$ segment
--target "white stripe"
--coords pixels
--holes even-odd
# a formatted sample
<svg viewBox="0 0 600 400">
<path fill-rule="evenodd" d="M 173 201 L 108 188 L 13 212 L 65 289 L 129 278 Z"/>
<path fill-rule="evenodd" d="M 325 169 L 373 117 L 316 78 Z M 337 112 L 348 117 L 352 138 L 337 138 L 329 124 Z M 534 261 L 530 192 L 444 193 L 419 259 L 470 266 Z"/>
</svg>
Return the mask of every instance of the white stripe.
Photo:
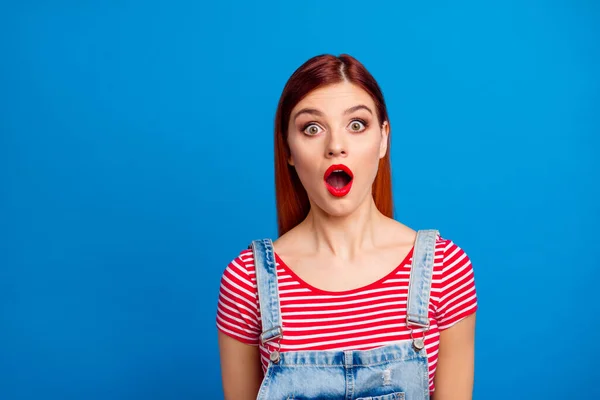
<svg viewBox="0 0 600 400">
<path fill-rule="evenodd" d="M 366 306 L 358 307 L 346 308 L 342 310 L 327 310 L 296 312 L 285 312 L 285 315 L 315 315 L 332 314 L 338 312 L 349 312 L 363 310 L 367 310 L 378 307 L 404 305 L 407 301 L 401 302 L 403 301 L 397 301 L 393 302 L 381 303 Z"/>
<path fill-rule="evenodd" d="M 294 297 L 290 296 L 282 297 L 282 300 L 325 300 L 334 299 L 341 300 L 358 296 L 364 296 L 364 295 L 380 293 L 391 291 L 399 291 L 399 289 L 403 289 L 405 288 L 393 287 L 384 287 L 379 289 L 362 290 L 356 293 L 344 294 L 336 295 L 338 294 L 328 295 L 315 295 Z"/>
<path fill-rule="evenodd" d="M 285 322 L 290 323 L 310 323 L 319 322 L 336 321 L 340 321 L 357 318 L 363 318 L 375 315 L 379 315 L 382 314 L 382 311 L 373 311 L 375 312 L 361 313 L 355 314 L 347 316 L 340 316 L 325 318 L 305 318 L 300 319 L 288 318 L 288 313 L 285 314 L 284 318 Z M 405 314 L 406 308 L 398 307 L 400 308 L 392 308 L 384 312 L 394 313 L 396 315 L 400 315 Z M 314 313 L 294 313 L 301 315 L 310 315 Z M 334 313 L 334 311 L 331 312 Z"/>
<path fill-rule="evenodd" d="M 345 345 L 343 343 L 345 342 L 340 342 L 341 344 L 339 347 L 334 347 L 327 351 L 355 350 L 359 350 L 367 348 L 375 348 L 392 344 L 399 343 L 406 343 L 412 339 L 397 340 L 391 339 L 392 340 L 387 340 L 377 341 L 370 343 L 365 344 Z M 436 333 L 426 335 L 425 341 L 431 341 L 433 338 L 433 342 L 426 346 L 426 350 L 439 345 L 439 335 Z M 428 358 L 435 354 L 438 352 L 434 352 L 430 355 L 428 350 Z M 359 337 L 354 339 L 360 339 Z"/>
<path fill-rule="evenodd" d="M 361 334 L 356 337 L 365 338 L 362 334 L 373 331 L 377 331 L 391 328 L 395 328 L 398 330 L 396 332 L 392 332 L 392 335 L 397 335 L 401 334 L 405 335 L 410 333 L 406 328 L 406 323 L 396 323 L 394 324 L 380 325 L 376 326 L 372 326 L 367 328 L 357 329 L 347 329 L 341 332 L 338 331 L 336 332 L 325 333 L 321 332 L 315 334 L 309 335 L 291 335 L 286 337 L 288 342 L 294 341 L 301 340 L 332 337 L 338 336 L 341 334 L 347 335 L 348 334 Z M 425 330 L 422 328 L 412 330 L 414 334 L 420 334 Z"/>
<path fill-rule="evenodd" d="M 407 295 L 391 294 L 393 295 L 388 295 L 365 298 L 366 299 L 359 299 L 348 301 L 344 301 L 321 303 L 311 303 L 307 304 L 303 303 L 295 304 L 286 304 L 287 299 L 281 301 L 282 307 L 289 308 L 304 308 L 309 306 L 316 307 L 323 307 L 342 306 L 356 304 L 362 304 L 366 302 L 378 302 L 384 299 L 393 299 L 402 300 L 406 303 Z"/>
<path fill-rule="evenodd" d="M 408 283 L 409 281 L 409 277 L 405 278 L 407 279 L 393 278 L 389 278 L 387 281 L 386 279 L 386 283 Z"/>
<path fill-rule="evenodd" d="M 287 282 L 283 282 L 279 281 L 278 283 L 278 287 L 284 287 L 295 286 L 299 286 L 299 283 L 295 281 Z"/>
<path fill-rule="evenodd" d="M 374 319 L 362 320 L 358 322 L 349 323 L 333 324 L 328 325 L 324 327 L 320 327 L 317 329 L 340 329 L 346 327 L 351 327 L 359 325 L 370 324 L 381 322 L 398 321 L 398 316 L 394 315 L 386 318 L 378 318 Z M 315 331 L 316 327 L 315 326 L 299 327 L 288 327 L 286 328 L 286 332 L 294 332 L 311 331 Z M 324 320 L 314 320 L 314 322 L 320 322 Z M 377 328 L 379 328 L 383 325 L 377 325 Z M 371 313 L 377 315 L 381 313 Z M 348 331 L 343 331 L 344 335 Z M 290 321 L 286 319 L 286 322 L 290 322 Z M 303 323 L 306 320 L 302 320 Z"/>
<path fill-rule="evenodd" d="M 333 348 L 332 351 L 353 350 L 360 350 L 366 348 L 375 348 L 392 344 L 399 343 L 407 343 L 410 339 L 406 340 L 386 340 L 367 344 L 342 346 Z"/>
<path fill-rule="evenodd" d="M 313 347 L 328 346 L 326 345 L 348 343 L 360 341 L 367 341 L 371 339 L 382 339 L 386 337 L 391 337 L 399 335 L 396 331 L 391 333 L 383 333 L 374 335 L 370 335 L 341 340 L 319 341 L 315 341 L 311 343 L 305 344 L 290 345 L 286 344 L 282 344 L 281 348 L 289 350 L 304 349 Z M 369 344 L 364 344 L 361 346 L 371 346 L 370 342 Z"/>
<path fill-rule="evenodd" d="M 281 297 L 283 298 L 285 295 L 285 298 L 289 298 L 286 296 L 291 293 L 309 293 L 311 292 L 310 289 L 306 288 L 297 288 L 293 289 L 281 290 L 279 292 Z M 303 296 L 301 297 L 298 298 L 301 299 L 305 297 Z"/>
</svg>

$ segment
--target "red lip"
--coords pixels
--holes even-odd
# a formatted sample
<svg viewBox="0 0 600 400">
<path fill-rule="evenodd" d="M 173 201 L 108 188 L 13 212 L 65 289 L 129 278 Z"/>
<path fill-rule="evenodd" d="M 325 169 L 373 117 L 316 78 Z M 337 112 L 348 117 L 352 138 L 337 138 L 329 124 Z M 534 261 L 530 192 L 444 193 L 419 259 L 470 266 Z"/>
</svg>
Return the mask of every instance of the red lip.
<svg viewBox="0 0 600 400">
<path fill-rule="evenodd" d="M 348 194 L 352 186 L 354 176 L 350 168 L 342 164 L 336 164 L 331 166 L 325 171 L 324 178 L 325 184 L 329 192 L 333 195 L 337 197 L 342 197 Z M 339 170 L 344 171 L 351 179 L 348 184 L 341 188 L 336 188 L 330 185 L 327 181 L 327 179 L 333 172 Z"/>
</svg>

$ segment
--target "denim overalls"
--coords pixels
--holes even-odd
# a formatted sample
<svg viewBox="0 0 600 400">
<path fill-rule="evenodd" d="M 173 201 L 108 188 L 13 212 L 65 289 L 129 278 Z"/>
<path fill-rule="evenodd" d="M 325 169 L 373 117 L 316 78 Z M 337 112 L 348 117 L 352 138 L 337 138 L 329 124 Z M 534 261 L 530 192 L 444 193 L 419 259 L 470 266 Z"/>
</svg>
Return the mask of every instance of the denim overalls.
<svg viewBox="0 0 600 400">
<path fill-rule="evenodd" d="M 423 230 L 418 232 L 413 253 L 409 284 L 406 323 L 410 330 L 412 339 L 369 350 L 317 351 L 292 351 L 280 352 L 280 342 L 285 333 L 281 318 L 275 260 L 271 239 L 253 241 L 250 247 L 253 251 L 262 326 L 261 345 L 268 347 L 270 360 L 256 400 L 314 399 L 357 400 L 390 400 L 395 399 L 416 400 L 429 399 L 428 370 L 427 352 L 424 348 L 424 336 L 429 327 L 428 310 L 436 239 L 439 233 L 435 230 Z M 419 334 L 413 332 L 413 328 L 422 328 Z"/>
</svg>

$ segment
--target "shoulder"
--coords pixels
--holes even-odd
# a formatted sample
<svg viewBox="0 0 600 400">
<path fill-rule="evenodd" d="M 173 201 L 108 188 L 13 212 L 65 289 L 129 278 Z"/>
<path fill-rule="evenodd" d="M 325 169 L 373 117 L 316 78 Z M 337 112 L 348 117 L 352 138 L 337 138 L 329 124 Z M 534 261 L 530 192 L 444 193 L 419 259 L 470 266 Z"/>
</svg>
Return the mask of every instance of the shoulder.
<svg viewBox="0 0 600 400">
<path fill-rule="evenodd" d="M 254 270 L 254 258 L 252 250 L 248 248 L 241 250 L 237 256 L 232 262 L 233 263 L 237 264 L 238 267 L 244 270 L 249 273 Z"/>
<path fill-rule="evenodd" d="M 248 249 L 240 250 L 240 253 L 227 264 L 222 274 L 221 281 L 221 286 L 222 290 L 233 291 L 237 294 L 245 294 L 248 299 L 256 297 L 256 277 L 254 265 L 254 259 L 252 250 Z"/>
<path fill-rule="evenodd" d="M 474 280 L 473 266 L 470 257 L 464 249 L 451 239 L 438 234 L 435 245 L 435 257 L 433 275 L 436 282 L 440 287 L 441 290 L 449 290 L 457 284 Z"/>
<path fill-rule="evenodd" d="M 438 232 L 436 239 L 435 246 L 436 254 L 443 254 L 445 255 L 447 251 L 453 249 L 457 249 L 459 248 L 453 240 L 446 237 L 442 236 L 442 234 Z"/>
<path fill-rule="evenodd" d="M 459 265 L 463 266 L 472 264 L 466 251 L 451 239 L 445 237 L 440 234 L 437 235 L 435 246 L 435 253 L 437 264 L 442 266 L 445 271 Z"/>
</svg>

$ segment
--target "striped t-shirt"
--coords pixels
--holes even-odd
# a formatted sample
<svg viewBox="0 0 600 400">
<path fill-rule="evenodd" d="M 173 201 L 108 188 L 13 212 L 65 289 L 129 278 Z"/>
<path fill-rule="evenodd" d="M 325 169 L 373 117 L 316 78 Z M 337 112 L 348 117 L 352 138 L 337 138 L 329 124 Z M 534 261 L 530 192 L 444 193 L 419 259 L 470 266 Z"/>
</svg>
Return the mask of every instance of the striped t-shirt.
<svg viewBox="0 0 600 400">
<path fill-rule="evenodd" d="M 275 254 L 277 268 L 281 313 L 284 334 L 281 343 L 281 351 L 308 350 L 364 350 L 386 345 L 397 341 L 410 340 L 410 333 L 406 326 L 406 310 L 409 276 L 413 250 L 411 250 L 401 264 L 388 274 L 375 282 L 357 289 L 336 292 L 322 291 L 303 281 Z M 428 359 L 430 391 L 434 390 L 434 378 L 437 362 L 440 331 L 448 328 L 477 310 L 477 300 L 472 265 L 466 253 L 451 241 L 438 236 L 435 247 L 435 256 L 429 309 L 430 327 L 426 334 L 425 343 Z M 262 332 L 252 251 L 246 249 L 226 267 L 222 276 L 217 313 L 217 326 L 220 331 L 244 343 L 259 346 L 259 336 Z M 268 367 L 268 349 L 261 345 L 260 349 L 263 372 Z M 415 337 L 420 337 L 423 329 L 413 329 Z"/>
</svg>

